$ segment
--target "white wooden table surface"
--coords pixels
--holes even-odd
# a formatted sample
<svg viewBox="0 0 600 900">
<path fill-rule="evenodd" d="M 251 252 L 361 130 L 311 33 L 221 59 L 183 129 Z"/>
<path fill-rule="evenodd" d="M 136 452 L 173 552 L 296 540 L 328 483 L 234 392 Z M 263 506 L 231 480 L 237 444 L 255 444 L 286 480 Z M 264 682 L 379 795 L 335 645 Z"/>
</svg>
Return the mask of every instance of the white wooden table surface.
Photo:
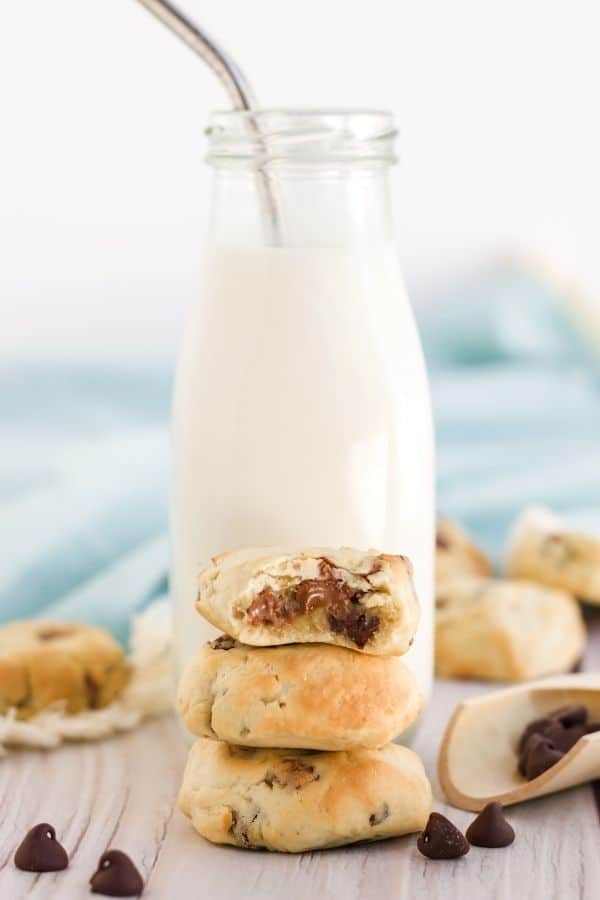
<svg viewBox="0 0 600 900">
<path fill-rule="evenodd" d="M 509 816 L 518 837 L 510 848 L 501 850 L 472 849 L 465 858 L 450 862 L 425 860 L 416 850 L 415 836 L 378 843 L 296 856 L 213 846 L 199 837 L 174 806 L 186 751 L 177 723 L 171 716 L 147 723 L 133 733 L 95 744 L 71 745 L 52 752 L 16 752 L 0 762 L 0 899 L 45 898 L 68 900 L 90 897 L 88 881 L 102 852 L 112 846 L 130 854 L 148 882 L 143 896 L 152 900 L 279 900 L 484 900 L 572 900 L 600 898 L 600 825 L 593 786 L 585 786 L 510 809 Z M 474 816 L 445 806 L 436 784 L 435 765 L 440 736 L 456 703 L 464 697 L 490 688 L 472 683 L 438 682 L 416 742 L 434 785 L 437 809 L 448 814 L 463 829 Z M 52 823 L 72 859 L 69 868 L 62 873 L 35 875 L 16 870 L 12 862 L 15 849 L 28 828 L 41 821 Z M 600 669 L 600 613 L 591 624 L 591 636 L 584 669 Z"/>
</svg>

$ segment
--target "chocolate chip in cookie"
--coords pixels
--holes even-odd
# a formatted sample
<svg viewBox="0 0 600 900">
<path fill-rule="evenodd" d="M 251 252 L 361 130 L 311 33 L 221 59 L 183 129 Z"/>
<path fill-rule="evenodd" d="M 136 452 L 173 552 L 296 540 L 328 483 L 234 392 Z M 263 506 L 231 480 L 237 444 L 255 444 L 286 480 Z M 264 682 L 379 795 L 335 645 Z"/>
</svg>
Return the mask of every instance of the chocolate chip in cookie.
<svg viewBox="0 0 600 900">
<path fill-rule="evenodd" d="M 210 646 L 213 650 L 217 650 L 228 651 L 234 648 L 236 644 L 236 640 L 225 634 L 223 634 L 211 642 Z"/>
<path fill-rule="evenodd" d="M 68 865 L 69 861 L 66 851 L 57 840 L 55 829 L 47 823 L 42 823 L 31 828 L 19 846 L 15 854 L 14 860 L 16 867 L 22 870 L 32 872 L 48 872 L 64 870 Z"/>
<path fill-rule="evenodd" d="M 369 822 L 370 826 L 374 827 L 380 824 L 388 818 L 390 814 L 390 810 L 388 804 L 384 802 L 378 810 L 374 813 L 370 814 L 369 818 Z"/>
<path fill-rule="evenodd" d="M 446 550 L 450 549 L 451 544 L 447 537 L 438 530 L 436 534 L 436 549 L 441 550 Z"/>
<path fill-rule="evenodd" d="M 45 642 L 60 639 L 71 636 L 73 634 L 74 630 L 72 626 L 50 625 L 41 628 L 36 634 L 38 641 Z"/>
<path fill-rule="evenodd" d="M 300 790 L 310 783 L 320 780 L 320 775 L 315 766 L 300 759 L 292 758 L 282 760 L 274 779 L 274 782 L 278 784 L 285 789 L 296 791 Z"/>
</svg>

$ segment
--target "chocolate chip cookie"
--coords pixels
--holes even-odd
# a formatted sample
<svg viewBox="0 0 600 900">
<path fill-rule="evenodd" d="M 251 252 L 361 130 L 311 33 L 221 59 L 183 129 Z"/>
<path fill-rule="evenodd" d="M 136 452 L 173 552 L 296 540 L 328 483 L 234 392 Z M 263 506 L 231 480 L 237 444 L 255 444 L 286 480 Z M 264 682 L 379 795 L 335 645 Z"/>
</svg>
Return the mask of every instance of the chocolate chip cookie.
<svg viewBox="0 0 600 900">
<path fill-rule="evenodd" d="M 263 847 L 274 851 L 297 852 L 367 840 L 377 840 L 423 830 L 431 809 L 432 792 L 422 764 L 415 752 L 390 743 L 380 749 L 325 752 L 244 749 L 201 737 L 191 749 L 179 797 L 179 807 L 201 835 L 214 843 L 229 844 L 249 849 Z"/>
<path fill-rule="evenodd" d="M 404 654 L 410 646 L 418 623 L 419 609 L 412 582 L 410 562 L 404 557 L 349 549 L 315 548 L 294 551 L 266 548 L 227 553 L 214 558 L 212 565 L 200 573 L 197 606 L 199 612 L 212 624 L 246 644 L 257 646 L 318 642 L 342 646 L 372 654 Z"/>
<path fill-rule="evenodd" d="M 449 578 L 464 575 L 480 575 L 487 576 L 491 574 L 492 569 L 490 561 L 486 555 L 472 540 L 465 530 L 457 523 L 447 519 L 440 518 L 437 522 L 436 535 L 436 581 L 438 585 Z"/>
<path fill-rule="evenodd" d="M 18 718 L 26 719 L 54 704 L 60 702 L 67 713 L 72 714 L 88 709 L 104 707 L 120 695 L 129 679 L 129 669 L 123 650 L 104 629 L 81 624 L 38 621 L 13 622 L 0 628 L 0 715 L 15 708 Z"/>
<path fill-rule="evenodd" d="M 579 606 L 570 594 L 524 581 L 479 578 L 473 575 L 448 580 L 438 587 L 436 599 L 435 646 L 436 672 L 439 676 L 507 681 L 520 681 L 551 674 L 570 671 L 582 655 L 585 641 L 585 630 Z"/>
<path fill-rule="evenodd" d="M 320 644 L 282 646 L 267 648 L 250 647 L 224 636 L 204 646 L 188 665 L 181 679 L 178 694 L 179 712 L 191 733 L 246 746 L 341 750 L 351 747 L 374 748 L 388 742 L 411 725 L 421 711 L 422 699 L 414 676 L 398 656 L 374 657 L 344 648 Z"/>
<path fill-rule="evenodd" d="M 508 572 L 514 577 L 527 578 L 536 582 L 568 591 L 577 597 L 590 603 L 600 605 L 600 539 L 591 535 L 568 529 L 562 521 L 548 510 L 535 508 L 526 511 L 514 527 L 508 558 Z"/>
</svg>

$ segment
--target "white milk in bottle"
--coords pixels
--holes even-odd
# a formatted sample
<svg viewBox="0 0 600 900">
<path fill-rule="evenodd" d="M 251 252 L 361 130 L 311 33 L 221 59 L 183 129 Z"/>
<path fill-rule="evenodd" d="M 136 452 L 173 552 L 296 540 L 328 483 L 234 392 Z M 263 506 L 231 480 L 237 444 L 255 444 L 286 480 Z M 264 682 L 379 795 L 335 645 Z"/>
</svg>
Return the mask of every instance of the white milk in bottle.
<svg viewBox="0 0 600 900">
<path fill-rule="evenodd" d="M 407 658 L 427 695 L 432 673 L 434 506 L 433 442 L 429 392 L 419 338 L 403 283 L 392 233 L 387 182 L 394 135 L 389 114 L 372 112 L 264 112 L 258 113 L 260 145 L 241 112 L 215 114 L 209 131 L 215 176 L 212 226 L 205 262 L 204 285 L 187 327 L 176 379 L 173 424 L 172 554 L 177 647 L 180 665 L 215 631 L 195 612 L 196 574 L 215 553 L 245 546 L 347 546 L 408 555 L 413 563 L 415 585 L 422 609 L 418 634 Z M 258 159 L 277 207 L 277 231 L 266 229 L 256 169 Z"/>
</svg>

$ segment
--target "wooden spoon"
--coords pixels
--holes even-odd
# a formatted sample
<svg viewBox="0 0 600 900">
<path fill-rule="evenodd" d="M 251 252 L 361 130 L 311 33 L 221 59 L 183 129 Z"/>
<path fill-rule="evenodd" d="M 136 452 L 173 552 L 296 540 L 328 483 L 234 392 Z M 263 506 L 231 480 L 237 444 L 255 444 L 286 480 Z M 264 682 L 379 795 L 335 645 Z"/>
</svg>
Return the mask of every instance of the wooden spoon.
<svg viewBox="0 0 600 900">
<path fill-rule="evenodd" d="M 479 811 L 491 800 L 508 805 L 565 789 L 600 777 L 600 731 L 582 737 L 560 761 L 531 781 L 526 780 L 517 772 L 517 744 L 524 727 L 530 722 L 568 704 L 582 704 L 588 708 L 590 722 L 600 722 L 600 673 L 554 677 L 509 688 L 464 701 L 456 709 L 446 729 L 438 757 L 438 773 L 441 786 L 449 802 L 461 809 Z"/>
</svg>

